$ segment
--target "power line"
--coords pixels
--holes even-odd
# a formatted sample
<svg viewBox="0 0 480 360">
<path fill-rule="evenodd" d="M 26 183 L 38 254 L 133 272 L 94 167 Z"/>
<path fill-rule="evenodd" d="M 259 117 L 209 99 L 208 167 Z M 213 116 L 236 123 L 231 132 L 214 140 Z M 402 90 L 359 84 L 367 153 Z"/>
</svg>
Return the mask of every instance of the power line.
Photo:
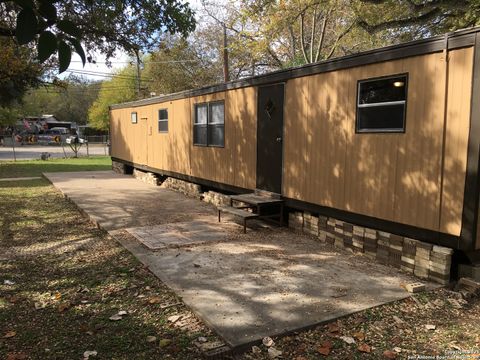
<svg viewBox="0 0 480 360">
<path fill-rule="evenodd" d="M 199 60 L 192 59 L 194 60 L 175 60 L 155 61 L 148 61 L 145 63 L 152 64 L 156 64 L 175 63 L 180 63 L 197 62 L 201 62 L 200 58 Z M 133 65 L 136 61 L 113 61 L 109 62 L 101 61 L 97 61 L 94 63 L 88 63 L 91 64 L 105 64 L 112 63 L 125 64 L 129 64 Z M 78 60 L 73 60 L 70 62 L 75 63 L 82 63 L 82 61 Z"/>
</svg>

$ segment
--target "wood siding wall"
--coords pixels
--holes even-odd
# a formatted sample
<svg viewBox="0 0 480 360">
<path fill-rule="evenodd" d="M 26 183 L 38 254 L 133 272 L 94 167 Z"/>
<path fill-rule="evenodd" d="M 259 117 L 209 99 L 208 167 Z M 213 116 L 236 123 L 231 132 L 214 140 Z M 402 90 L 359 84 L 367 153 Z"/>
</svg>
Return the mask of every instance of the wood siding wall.
<svg viewBox="0 0 480 360">
<path fill-rule="evenodd" d="M 374 217 L 456 235 L 460 234 L 466 166 L 473 59 L 473 48 L 450 51 L 448 67 L 443 53 L 438 53 L 294 79 L 288 82 L 286 89 L 283 194 L 288 197 Z M 390 75 L 400 73 L 409 73 L 406 126 L 406 133 L 386 134 L 355 134 L 357 80 Z M 444 98 L 448 86 L 448 99 Z M 445 104 L 447 104 L 446 123 L 445 118 Z M 442 172 L 443 154 L 445 155 Z"/>
<path fill-rule="evenodd" d="M 244 88 L 229 91 L 132 108 L 116 109 L 111 111 L 112 151 L 112 156 L 139 164 L 158 169 L 180 173 L 234 186 L 253 189 L 256 183 L 256 88 Z M 193 112 L 194 104 L 224 99 L 225 103 L 225 148 L 193 146 Z M 158 133 L 158 113 L 159 109 L 168 109 L 169 120 L 168 125 L 168 133 Z M 133 110 L 138 112 L 138 124 L 130 124 L 130 114 Z"/>
</svg>

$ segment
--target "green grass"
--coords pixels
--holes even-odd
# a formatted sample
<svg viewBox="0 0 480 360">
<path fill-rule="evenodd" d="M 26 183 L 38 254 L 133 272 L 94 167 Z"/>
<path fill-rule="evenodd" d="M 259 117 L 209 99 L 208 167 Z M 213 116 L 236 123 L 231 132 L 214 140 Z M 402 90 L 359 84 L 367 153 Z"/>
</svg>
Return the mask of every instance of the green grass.
<svg viewBox="0 0 480 360">
<path fill-rule="evenodd" d="M 92 171 L 111 170 L 111 161 L 110 157 L 104 156 L 87 157 L 62 159 L 51 159 L 46 161 L 40 160 L 28 160 L 13 162 L 0 162 L 0 178 L 23 177 L 30 177 L 41 176 L 43 172 L 61 172 L 84 171 Z"/>
<path fill-rule="evenodd" d="M 127 251 L 105 233 L 97 228 L 81 215 L 73 203 L 64 198 L 46 179 L 4 182 L 0 186 L 0 359 L 82 359 L 84 351 L 95 350 L 99 354 L 92 359 L 200 359 L 201 355 L 193 343 L 198 336 L 212 336 L 211 332 L 200 323 L 192 330 L 176 327 L 167 321 L 169 316 L 190 313 L 178 297 L 153 275 Z M 46 163 L 36 161 L 2 165 L 3 177 L 7 168 L 15 172 L 15 176 L 32 176 L 44 171 L 93 170 L 109 168 L 109 159 L 82 159 L 57 160 Z M 128 311 L 128 315 L 118 322 L 108 319 L 120 310 Z M 172 342 L 163 348 L 159 346 L 160 339 L 167 339 Z M 162 310 L 161 304 L 181 304 Z M 147 336 L 157 336 L 157 341 L 147 343 Z M 10 286 L 3 283 L 7 279 L 16 282 Z M 3 336 L 13 331 L 15 336 L 7 338 Z M 151 302 L 152 297 L 160 300 Z"/>
</svg>

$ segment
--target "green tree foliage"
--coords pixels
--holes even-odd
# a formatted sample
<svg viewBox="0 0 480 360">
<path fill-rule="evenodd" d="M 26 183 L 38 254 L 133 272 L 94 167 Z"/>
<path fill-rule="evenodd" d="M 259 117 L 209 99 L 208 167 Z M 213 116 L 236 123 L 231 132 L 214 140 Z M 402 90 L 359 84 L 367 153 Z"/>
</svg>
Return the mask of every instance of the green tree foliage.
<svg viewBox="0 0 480 360">
<path fill-rule="evenodd" d="M 424 37 L 470 27 L 476 26 L 480 24 L 480 1 L 476 0 L 360 0 L 361 6 L 357 7 L 358 16 L 359 18 L 358 25 L 371 33 L 387 32 L 392 38 L 400 36 L 405 39 Z"/>
<path fill-rule="evenodd" d="M 115 104 L 130 101 L 137 98 L 135 71 L 134 66 L 128 66 L 117 73 L 117 75 L 110 80 L 102 82 L 98 97 L 88 111 L 88 122 L 92 127 L 103 130 L 109 129 L 109 106 Z"/>
<path fill-rule="evenodd" d="M 23 47 L 19 47 L 12 39 L 4 38 L 0 38 L 0 106 L 6 106 L 13 101 L 22 97 L 28 88 L 38 86 L 41 82 L 39 77 L 43 72 L 44 68 L 32 59 L 30 49 Z"/>
<path fill-rule="evenodd" d="M 246 0 L 239 2 L 225 2 L 217 0 L 202 0 L 203 7 L 206 14 L 217 23 L 219 28 L 225 24 L 228 29 L 231 66 L 231 78 L 241 77 L 278 69 L 301 65 L 405 41 L 422 38 L 480 24 L 480 0 L 280 0 Z M 221 28 L 209 33 L 215 34 L 220 43 Z"/>
<path fill-rule="evenodd" d="M 156 45 L 160 34 L 165 31 L 186 35 L 194 29 L 195 23 L 193 13 L 188 4 L 177 0 L 125 0 L 121 1 L 115 0 L 82 1 L 76 0 L 13 0 L 11 1 L 0 1 L 0 14 L 3 21 L 0 27 L 0 36 L 15 38 L 19 44 L 25 44 L 32 43 L 36 44 L 39 62 L 43 62 L 53 55 L 57 54 L 60 72 L 66 71 L 70 63 L 72 51 L 78 52 L 84 64 L 87 59 L 84 48 L 89 52 L 95 50 L 99 51 L 110 58 L 119 47 L 128 52 L 143 50 L 148 51 Z"/>
<path fill-rule="evenodd" d="M 75 122 L 80 125 L 86 124 L 88 117 L 88 110 L 98 96 L 100 83 L 90 83 L 78 78 L 71 78 L 57 86 L 45 86 L 30 91 L 24 96 L 21 107 L 22 114 L 26 116 L 34 116 L 44 114 L 52 114 L 61 121 L 71 122 Z"/>
<path fill-rule="evenodd" d="M 201 39 L 194 38 L 190 41 L 177 36 L 168 36 L 161 43 L 159 49 L 147 57 L 145 61 L 145 70 L 143 74 L 144 78 L 149 80 L 146 85 L 148 93 L 153 92 L 157 94 L 166 94 L 213 84 L 221 81 L 222 77 L 221 65 L 214 56 L 203 48 Z"/>
<path fill-rule="evenodd" d="M 79 78 L 71 78 L 57 85 L 43 85 L 36 89 L 32 89 L 25 93 L 25 94 L 20 102 L 16 102 L 7 107 L 0 107 L 0 126 L 12 124 L 19 119 L 26 116 L 39 116 L 43 114 L 52 114 L 61 121 L 71 122 L 75 122 L 80 125 L 86 124 L 88 115 L 88 110 L 97 96 L 99 91 L 100 83 L 91 83 Z"/>
</svg>

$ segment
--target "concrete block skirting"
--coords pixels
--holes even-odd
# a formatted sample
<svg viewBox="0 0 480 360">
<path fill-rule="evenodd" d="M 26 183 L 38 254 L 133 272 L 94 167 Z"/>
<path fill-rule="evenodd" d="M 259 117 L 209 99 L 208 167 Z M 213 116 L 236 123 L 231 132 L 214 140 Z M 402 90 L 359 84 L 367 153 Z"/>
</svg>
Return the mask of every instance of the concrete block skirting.
<svg viewBox="0 0 480 360">
<path fill-rule="evenodd" d="M 199 199 L 201 195 L 201 186 L 197 184 L 192 183 L 177 179 L 176 178 L 168 177 L 161 185 L 162 187 L 177 191 L 186 195 L 190 197 L 198 198 Z"/>
<path fill-rule="evenodd" d="M 161 182 L 159 178 L 158 178 L 156 174 L 149 172 L 145 172 L 134 168 L 133 172 L 133 176 L 137 179 L 145 183 L 152 185 L 158 186 Z"/>
<path fill-rule="evenodd" d="M 216 206 L 226 206 L 230 205 L 230 197 L 227 195 L 218 192 L 212 191 L 207 191 L 202 194 L 202 200 L 208 203 L 210 203 Z"/>
<path fill-rule="evenodd" d="M 112 160 L 112 170 L 117 173 L 122 174 L 127 174 L 127 165 L 126 165 L 123 163 Z"/>
<path fill-rule="evenodd" d="M 360 252 L 382 264 L 392 266 L 410 274 L 445 285 L 449 283 L 453 249 L 434 245 L 397 235 L 344 222 L 337 219 L 314 215 L 309 212 L 289 212 L 289 227 L 297 231 L 316 236 L 322 241 L 340 248 L 348 248 Z"/>
</svg>

